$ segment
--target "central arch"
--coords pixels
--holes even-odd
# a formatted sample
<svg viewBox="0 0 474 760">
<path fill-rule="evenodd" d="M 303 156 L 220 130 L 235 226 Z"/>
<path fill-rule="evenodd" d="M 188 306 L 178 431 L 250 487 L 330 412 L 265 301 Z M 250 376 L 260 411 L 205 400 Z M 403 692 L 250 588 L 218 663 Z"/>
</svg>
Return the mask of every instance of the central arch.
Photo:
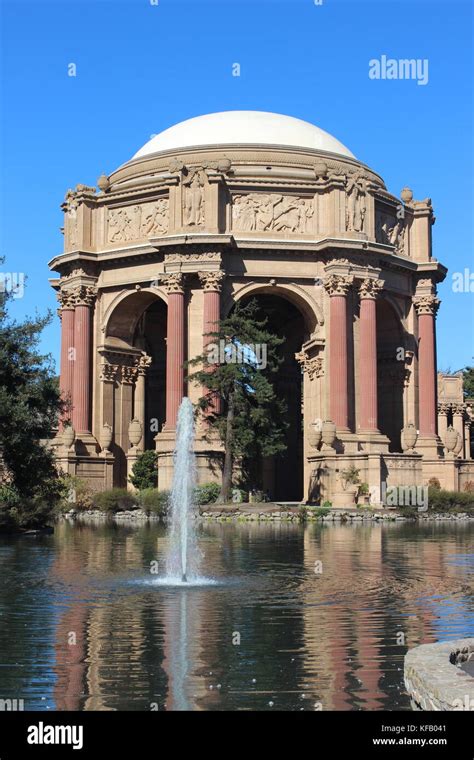
<svg viewBox="0 0 474 760">
<path fill-rule="evenodd" d="M 283 360 L 274 382 L 275 394 L 286 403 L 288 428 L 285 433 L 286 450 L 281 454 L 266 458 L 259 463 L 261 488 L 272 501 L 297 502 L 302 500 L 304 494 L 303 423 L 303 378 L 301 367 L 295 356 L 316 328 L 317 321 L 314 313 L 305 301 L 303 309 L 301 299 L 292 292 L 287 292 L 280 288 L 260 287 L 238 293 L 235 297 L 235 301 L 247 302 L 255 299 L 259 309 L 258 318 L 267 318 L 267 329 L 279 337 L 285 338 L 279 350 Z"/>
</svg>

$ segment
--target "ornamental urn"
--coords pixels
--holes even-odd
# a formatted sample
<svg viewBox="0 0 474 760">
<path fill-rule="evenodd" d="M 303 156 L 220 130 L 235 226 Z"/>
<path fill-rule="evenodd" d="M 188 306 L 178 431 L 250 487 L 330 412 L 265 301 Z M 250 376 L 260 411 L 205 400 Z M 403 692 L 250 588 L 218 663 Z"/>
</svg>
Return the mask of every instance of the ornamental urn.
<svg viewBox="0 0 474 760">
<path fill-rule="evenodd" d="M 75 438 L 75 431 L 72 425 L 68 425 L 63 428 L 62 439 L 63 445 L 68 449 L 73 445 Z"/>
<path fill-rule="evenodd" d="M 104 423 L 101 430 L 100 439 L 100 444 L 103 451 L 108 451 L 112 441 L 113 431 L 112 426 L 108 423 Z"/>
<path fill-rule="evenodd" d="M 329 420 L 325 420 L 322 425 L 322 440 L 323 444 L 327 447 L 332 448 L 336 438 L 336 427 L 335 423 Z"/>
<path fill-rule="evenodd" d="M 322 436 L 321 422 L 313 422 L 315 423 L 310 423 L 309 428 L 308 441 L 311 448 L 318 449 L 321 442 Z"/>
<path fill-rule="evenodd" d="M 416 443 L 418 437 L 418 433 L 415 425 L 411 421 L 401 430 L 401 439 L 402 447 L 403 451 L 408 451 L 413 450 Z"/>
<path fill-rule="evenodd" d="M 131 446 L 138 446 L 142 438 L 142 425 L 138 419 L 134 418 L 130 422 L 128 430 L 128 434 Z"/>
<path fill-rule="evenodd" d="M 458 432 L 451 426 L 449 426 L 446 431 L 444 441 L 447 451 L 450 453 L 454 452 L 454 448 L 455 449 L 458 442 Z"/>
</svg>

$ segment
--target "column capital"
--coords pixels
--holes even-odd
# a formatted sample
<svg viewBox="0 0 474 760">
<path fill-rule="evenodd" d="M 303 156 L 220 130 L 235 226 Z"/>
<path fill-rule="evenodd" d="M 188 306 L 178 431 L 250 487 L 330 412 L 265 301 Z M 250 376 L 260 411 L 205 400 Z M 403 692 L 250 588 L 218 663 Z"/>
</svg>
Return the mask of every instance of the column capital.
<svg viewBox="0 0 474 760">
<path fill-rule="evenodd" d="M 75 308 L 75 298 L 73 292 L 62 287 L 57 294 L 57 299 L 59 303 L 60 307 L 58 310 L 59 314 L 62 311 L 67 309 L 72 310 Z"/>
<path fill-rule="evenodd" d="M 183 273 L 179 272 L 172 273 L 168 273 L 162 280 L 165 290 L 168 295 L 173 294 L 184 294 L 184 277 Z"/>
<path fill-rule="evenodd" d="M 121 370 L 121 382 L 124 384 L 132 384 L 135 382 L 138 375 L 138 368 L 135 366 L 122 365 Z"/>
<path fill-rule="evenodd" d="M 86 306 L 91 307 L 93 304 L 97 295 L 97 290 L 96 286 L 79 285 L 67 291 L 71 294 L 71 301 L 75 307 L 80 306 Z"/>
<path fill-rule="evenodd" d="M 103 382 L 115 382 L 118 374 L 119 365 L 109 364 L 110 363 L 105 363 L 100 366 L 100 374 L 99 379 Z"/>
<path fill-rule="evenodd" d="M 324 286 L 330 297 L 331 296 L 345 296 L 348 294 L 349 290 L 353 283 L 354 279 L 353 275 L 335 274 L 329 274 L 324 279 Z"/>
<path fill-rule="evenodd" d="M 138 358 L 136 363 L 137 367 L 138 375 L 143 376 L 145 375 L 149 367 L 152 363 L 152 357 L 146 354 L 144 354 Z"/>
<path fill-rule="evenodd" d="M 384 281 L 376 278 L 366 277 L 359 282 L 358 287 L 359 296 L 361 300 L 366 299 L 375 300 L 380 292 L 383 290 L 384 285 Z"/>
<path fill-rule="evenodd" d="M 198 276 L 202 287 L 205 292 L 216 292 L 221 293 L 223 281 L 225 277 L 225 273 L 221 270 L 217 270 L 215 271 L 206 271 L 198 272 Z"/>
<path fill-rule="evenodd" d="M 315 356 L 310 358 L 309 354 L 303 350 L 295 354 L 295 358 L 300 365 L 303 372 L 307 374 L 309 380 L 322 377 L 324 374 L 323 361 L 322 357 Z"/>
<path fill-rule="evenodd" d="M 451 403 L 439 402 L 438 405 L 438 414 L 444 415 L 448 415 L 451 409 Z"/>
<path fill-rule="evenodd" d="M 438 310 L 440 304 L 440 300 L 436 296 L 431 294 L 432 295 L 421 295 L 413 297 L 413 303 L 416 310 L 418 316 L 425 315 L 429 315 L 435 317 Z"/>
</svg>

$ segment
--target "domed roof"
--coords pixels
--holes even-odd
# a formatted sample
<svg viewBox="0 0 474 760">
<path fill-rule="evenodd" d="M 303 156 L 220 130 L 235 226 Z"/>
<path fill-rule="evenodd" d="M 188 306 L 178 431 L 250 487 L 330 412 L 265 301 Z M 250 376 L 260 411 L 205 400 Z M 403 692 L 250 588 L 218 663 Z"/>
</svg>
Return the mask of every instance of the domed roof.
<svg viewBox="0 0 474 760">
<path fill-rule="evenodd" d="M 214 145 L 262 145 L 309 149 L 355 158 L 351 152 L 333 136 L 309 122 L 286 115 L 260 111 L 226 111 L 194 117 L 179 123 L 156 135 L 134 155 L 132 159 L 139 159 L 159 152 Z"/>
</svg>

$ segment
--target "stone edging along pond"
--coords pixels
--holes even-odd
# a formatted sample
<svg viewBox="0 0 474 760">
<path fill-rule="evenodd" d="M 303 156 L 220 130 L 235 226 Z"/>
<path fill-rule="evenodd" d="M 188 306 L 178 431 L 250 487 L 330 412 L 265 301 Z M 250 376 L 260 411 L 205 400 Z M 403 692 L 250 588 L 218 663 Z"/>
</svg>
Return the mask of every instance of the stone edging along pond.
<svg viewBox="0 0 474 760">
<path fill-rule="evenodd" d="M 474 678 L 460 668 L 463 663 L 474 656 L 474 638 L 468 638 L 455 641 L 416 646 L 405 655 L 404 674 L 405 685 L 412 701 L 412 708 L 420 710 L 453 711 L 469 710 L 474 712 Z"/>
<path fill-rule="evenodd" d="M 199 519 L 223 522 L 320 522 L 329 523 L 388 522 L 413 520 L 428 521 L 468 521 L 474 517 L 468 513 L 443 513 L 419 512 L 416 517 L 404 515 L 392 510 L 354 510 L 335 509 L 323 514 L 319 513 L 317 508 L 306 508 L 292 507 L 288 509 L 281 509 L 275 504 L 262 503 L 250 505 L 228 506 L 207 505 L 199 507 Z M 134 509 L 111 514 L 97 510 L 78 511 L 72 510 L 63 517 L 92 521 L 112 519 L 118 522 L 142 523 L 146 521 L 156 521 L 162 519 L 159 515 L 147 513 L 141 509 Z"/>
</svg>

